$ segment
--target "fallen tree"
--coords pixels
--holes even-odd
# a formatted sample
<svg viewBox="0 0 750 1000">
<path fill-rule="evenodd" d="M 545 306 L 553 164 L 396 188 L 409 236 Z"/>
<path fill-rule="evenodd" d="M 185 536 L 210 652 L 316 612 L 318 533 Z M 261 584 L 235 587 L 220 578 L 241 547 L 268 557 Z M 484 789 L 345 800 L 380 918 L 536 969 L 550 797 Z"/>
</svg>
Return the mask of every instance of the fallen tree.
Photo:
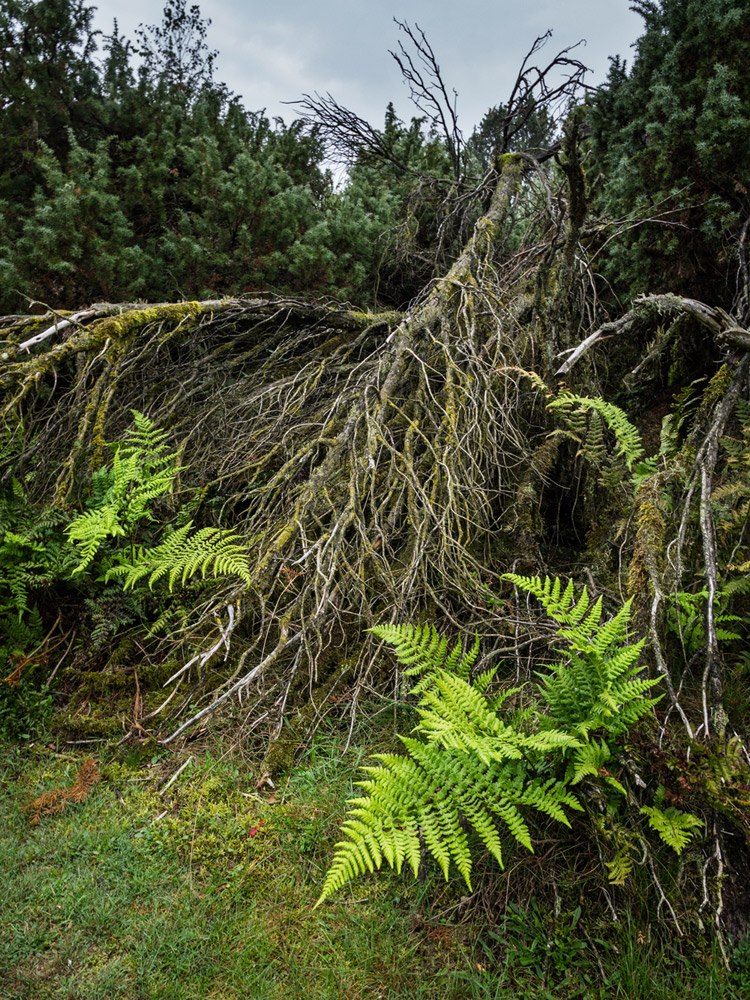
<svg viewBox="0 0 750 1000">
<path fill-rule="evenodd" d="M 600 312 L 589 258 L 597 229 L 587 230 L 576 192 L 582 181 L 574 120 L 553 175 L 522 154 L 498 160 L 495 193 L 462 253 L 404 314 L 376 314 L 272 296 L 156 305 L 96 305 L 75 314 L 13 316 L 2 319 L 3 559 L 12 570 L 4 597 L 7 657 L 12 670 L 59 677 L 70 700 L 65 723 L 73 733 L 96 737 L 120 713 L 126 738 L 176 741 L 221 707 L 239 704 L 247 729 L 260 728 L 272 740 L 266 770 L 286 764 L 325 713 L 343 701 L 354 718 L 361 695 L 398 695 L 400 677 L 363 630 L 382 623 L 429 621 L 446 633 L 478 632 L 484 654 L 477 669 L 504 662 L 499 677 L 527 678 L 550 631 L 530 625 L 525 603 L 500 577 L 507 572 L 574 575 L 614 608 L 631 594 L 635 618 L 648 632 L 651 667 L 665 681 L 669 698 L 643 758 L 664 752 L 660 776 L 677 767 L 689 806 L 714 817 L 703 874 L 703 908 L 721 925 L 727 857 L 722 823 L 750 832 L 742 715 L 733 720 L 725 705 L 727 612 L 744 614 L 750 554 L 747 533 L 750 412 L 746 320 L 682 297 L 657 296 L 637 301 L 628 315 L 614 321 Z M 122 502 L 158 479 L 164 439 L 179 457 L 169 473 L 170 493 L 152 491 L 129 523 L 126 554 L 116 549 L 125 528 L 100 539 L 110 562 L 82 567 L 71 554 L 71 524 L 98 505 L 117 479 L 107 456 L 152 455 L 146 473 L 125 482 Z M 213 557 L 191 562 L 174 547 L 194 523 L 242 538 L 247 555 L 240 572 L 223 572 Z M 144 565 L 172 538 L 174 565 L 194 567 L 176 587 L 157 575 L 126 588 L 113 584 L 112 565 Z M 148 419 L 146 438 L 127 437 L 133 411 Z M 622 766 L 634 789 L 644 780 L 633 758 Z M 610 400 L 625 385 L 632 399 L 629 414 Z"/>
</svg>

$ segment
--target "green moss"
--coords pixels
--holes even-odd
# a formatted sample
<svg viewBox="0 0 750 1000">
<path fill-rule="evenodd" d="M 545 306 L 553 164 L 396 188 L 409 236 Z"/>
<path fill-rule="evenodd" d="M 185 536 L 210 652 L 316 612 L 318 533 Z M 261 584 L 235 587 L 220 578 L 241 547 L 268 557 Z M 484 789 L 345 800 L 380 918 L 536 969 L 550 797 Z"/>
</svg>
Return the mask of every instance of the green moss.
<svg viewBox="0 0 750 1000">
<path fill-rule="evenodd" d="M 96 695 L 118 691 L 128 688 L 134 687 L 134 677 L 132 668 L 120 669 L 108 665 L 105 669 L 97 671 L 81 671 L 77 673 L 78 682 L 87 688 L 87 696 Z"/>
<path fill-rule="evenodd" d="M 636 501 L 636 517 L 637 529 L 635 545 L 628 572 L 628 593 L 633 596 L 646 597 L 652 593 L 651 574 L 658 574 L 664 558 L 664 540 L 666 525 L 663 509 L 665 504 L 663 489 L 663 475 L 659 473 L 650 477 L 641 484 Z"/>
<path fill-rule="evenodd" d="M 208 307 L 197 301 L 184 301 L 128 310 L 116 316 L 104 318 L 91 328 L 92 336 L 91 346 L 104 343 L 107 338 L 119 341 L 128 340 L 145 327 L 153 324 L 169 322 L 174 325 L 182 324 L 186 320 L 193 320 L 202 314 L 213 310 L 217 307 Z"/>
<path fill-rule="evenodd" d="M 352 310 L 349 315 L 360 330 L 379 325 L 386 325 L 390 327 L 397 326 L 403 318 L 403 314 L 394 310 L 375 313 L 359 310 Z"/>
<path fill-rule="evenodd" d="M 314 727 L 322 709 L 327 703 L 334 688 L 344 690 L 353 677 L 360 650 L 359 645 L 354 653 L 347 655 L 336 649 L 330 650 L 319 659 L 318 674 L 322 679 L 310 693 L 307 684 L 300 684 L 296 690 L 290 690 L 289 706 L 294 706 L 296 699 L 300 702 L 295 712 L 289 712 L 285 719 L 284 730 L 270 743 L 262 765 L 262 771 L 273 778 L 290 771 L 293 766 L 297 752 Z"/>
</svg>

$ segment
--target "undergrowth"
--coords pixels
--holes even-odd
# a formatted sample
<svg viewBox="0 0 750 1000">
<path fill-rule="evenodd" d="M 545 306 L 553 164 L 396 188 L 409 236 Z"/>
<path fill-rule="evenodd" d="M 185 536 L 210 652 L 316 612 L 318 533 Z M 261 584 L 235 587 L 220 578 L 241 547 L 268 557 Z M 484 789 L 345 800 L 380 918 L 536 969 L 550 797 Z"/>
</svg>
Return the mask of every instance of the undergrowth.
<svg viewBox="0 0 750 1000">
<path fill-rule="evenodd" d="M 356 889 L 314 913 L 312 907 L 343 816 L 342 803 L 365 754 L 395 747 L 394 731 L 410 723 L 407 717 L 365 706 L 346 752 L 349 725 L 330 720 L 320 728 L 298 766 L 272 788 L 260 771 L 261 745 L 222 742 L 218 736 L 173 756 L 154 746 L 129 749 L 100 746 L 96 759 L 102 777 L 81 799 L 31 825 L 24 809 L 41 795 L 72 787 L 87 757 L 45 743 L 2 744 L 0 772 L 0 892 L 13 902 L 0 943 L 0 996 L 5 1000 L 200 1000 L 299 1000 L 338 1000 L 342 997 L 441 1000 L 581 997 L 674 998 L 686 996 L 738 1000 L 747 981 L 748 948 L 736 951 L 732 976 L 725 976 L 711 954 L 692 941 L 680 950 L 665 942 L 643 912 L 613 926 L 587 883 L 557 901 L 538 887 L 534 897 L 522 895 L 534 884 L 512 858 L 519 895 L 507 899 L 506 873 L 482 858 L 482 890 L 468 897 L 458 878 L 441 884 L 439 872 L 428 865 L 417 882 L 395 874 L 365 878 Z"/>
</svg>

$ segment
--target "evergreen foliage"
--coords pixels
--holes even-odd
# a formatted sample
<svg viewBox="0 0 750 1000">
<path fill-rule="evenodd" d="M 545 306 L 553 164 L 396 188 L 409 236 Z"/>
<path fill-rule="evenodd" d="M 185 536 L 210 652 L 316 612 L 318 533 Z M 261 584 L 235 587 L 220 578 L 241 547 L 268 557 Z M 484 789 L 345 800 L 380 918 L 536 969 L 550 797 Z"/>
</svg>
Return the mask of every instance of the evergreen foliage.
<svg viewBox="0 0 750 1000">
<path fill-rule="evenodd" d="M 606 85 L 591 100 L 589 117 L 595 154 L 594 170 L 601 179 L 595 192 L 595 207 L 623 222 L 621 234 L 609 245 L 606 277 L 628 296 L 664 290 L 730 306 L 735 285 L 737 239 L 750 210 L 750 81 L 746 72 L 750 26 L 750 9 L 744 0 L 639 0 L 632 6 L 644 19 L 645 31 L 638 44 L 631 69 L 618 59 L 613 60 Z"/>
<path fill-rule="evenodd" d="M 392 212 L 367 213 L 379 198 L 386 205 L 389 197 L 382 188 L 374 201 L 356 193 L 336 194 L 323 162 L 323 146 L 314 132 L 298 121 L 289 126 L 244 109 L 238 99 L 213 78 L 215 56 L 206 43 L 208 22 L 182 0 L 167 2 L 161 24 L 142 28 L 135 44 L 120 36 L 116 25 L 104 42 L 103 64 L 96 63 L 91 9 L 81 0 L 39 4 L 24 0 L 1 0 L 0 40 L 7 57 L 0 67 L 0 127 L 9 138 L 0 155 L 0 310 L 18 310 L 20 294 L 62 308 L 80 306 L 82 302 L 205 298 L 251 291 L 321 292 L 343 299 L 361 294 L 373 281 L 378 235 L 393 222 Z"/>
</svg>

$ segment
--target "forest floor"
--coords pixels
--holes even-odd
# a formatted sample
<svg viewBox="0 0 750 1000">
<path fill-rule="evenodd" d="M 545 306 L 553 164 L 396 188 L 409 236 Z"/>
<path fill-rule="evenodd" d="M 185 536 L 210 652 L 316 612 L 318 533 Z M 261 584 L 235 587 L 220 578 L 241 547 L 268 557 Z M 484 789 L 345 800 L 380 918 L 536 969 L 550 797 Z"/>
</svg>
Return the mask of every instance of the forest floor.
<svg viewBox="0 0 750 1000">
<path fill-rule="evenodd" d="M 82 748 L 58 743 L 52 738 L 0 743 L 0 892 L 4 913 L 0 949 L 0 999 L 5 1000 L 303 1000 L 403 1000 L 589 998 L 740 1000 L 750 987 L 750 947 L 739 946 L 728 977 L 714 954 L 687 960 L 669 942 L 656 940 L 633 916 L 608 927 L 587 905 L 555 917 L 531 898 L 525 910 L 488 897 L 478 906 L 457 878 L 447 884 L 429 870 L 421 882 L 389 871 L 360 881 L 313 911 L 359 766 L 371 752 L 393 749 L 396 729 L 406 731 L 408 718 L 362 712 L 350 742 L 348 723 L 324 724 L 297 766 L 275 788 L 258 780 L 261 753 L 227 729 L 216 728 L 177 753 L 155 746 L 134 749 L 101 742 Z M 54 790 L 76 788 L 66 799 Z"/>
</svg>

